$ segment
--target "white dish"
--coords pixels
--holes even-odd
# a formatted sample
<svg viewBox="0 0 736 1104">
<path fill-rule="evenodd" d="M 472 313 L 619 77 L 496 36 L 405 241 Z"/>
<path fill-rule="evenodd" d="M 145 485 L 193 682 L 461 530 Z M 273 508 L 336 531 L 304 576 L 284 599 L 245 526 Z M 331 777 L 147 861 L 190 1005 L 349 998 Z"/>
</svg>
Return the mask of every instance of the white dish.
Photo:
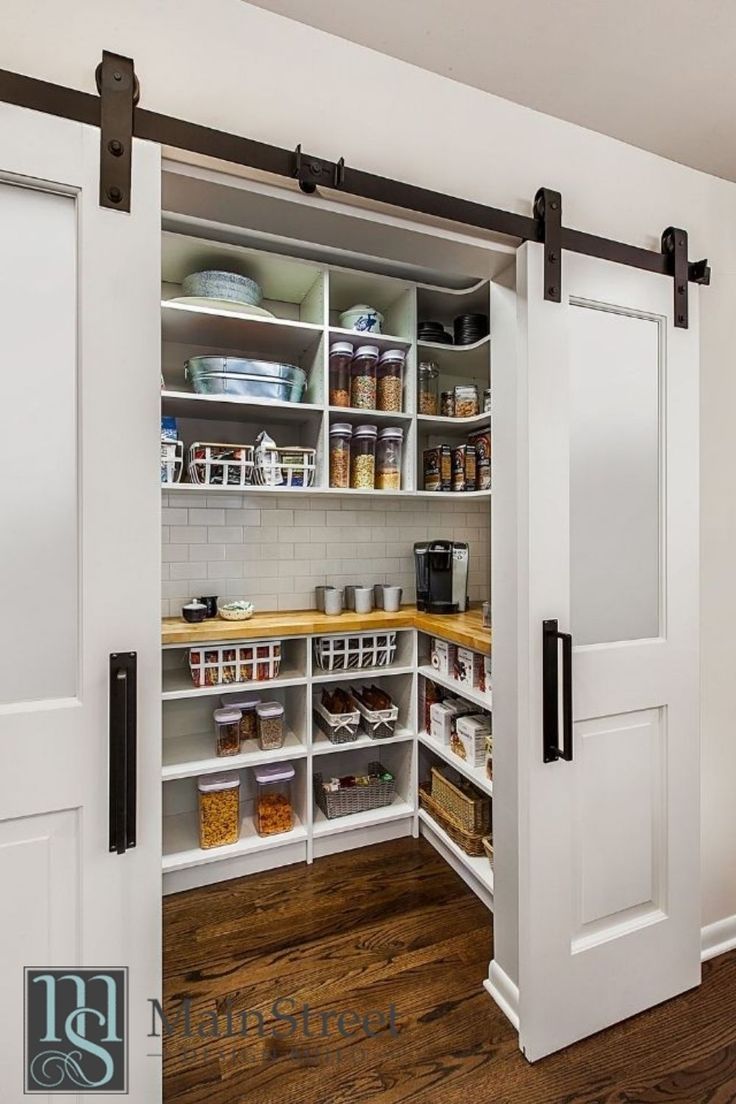
<svg viewBox="0 0 736 1104">
<path fill-rule="evenodd" d="M 186 296 L 180 296 L 166 301 L 194 308 L 204 308 L 210 311 L 236 313 L 245 316 L 275 318 L 274 314 L 265 308 L 245 303 L 204 297 Z"/>
</svg>

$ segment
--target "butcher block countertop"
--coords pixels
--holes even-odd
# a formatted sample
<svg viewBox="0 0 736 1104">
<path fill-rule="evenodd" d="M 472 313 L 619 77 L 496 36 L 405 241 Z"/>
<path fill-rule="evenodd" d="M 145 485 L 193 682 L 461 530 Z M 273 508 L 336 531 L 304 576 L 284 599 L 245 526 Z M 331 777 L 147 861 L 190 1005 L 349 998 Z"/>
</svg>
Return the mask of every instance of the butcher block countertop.
<svg viewBox="0 0 736 1104">
<path fill-rule="evenodd" d="M 461 614 L 440 615 L 420 612 L 413 606 L 406 605 L 394 614 L 377 609 L 367 615 L 347 611 L 338 616 L 328 616 L 316 610 L 285 611 L 256 613 L 251 619 L 243 621 L 228 621 L 218 618 L 191 625 L 179 617 L 162 619 L 162 645 L 192 646 L 197 644 L 319 634 L 342 634 L 385 629 L 414 628 L 486 654 L 491 653 L 491 630 L 482 628 L 482 610 L 473 609 Z"/>
</svg>

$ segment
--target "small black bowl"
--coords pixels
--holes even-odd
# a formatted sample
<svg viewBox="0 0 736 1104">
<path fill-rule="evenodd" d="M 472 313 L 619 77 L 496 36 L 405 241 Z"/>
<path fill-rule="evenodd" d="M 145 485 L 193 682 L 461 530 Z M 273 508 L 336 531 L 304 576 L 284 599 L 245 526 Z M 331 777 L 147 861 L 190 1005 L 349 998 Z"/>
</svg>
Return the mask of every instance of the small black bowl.
<svg viewBox="0 0 736 1104">
<path fill-rule="evenodd" d="M 191 606 L 184 605 L 181 610 L 182 616 L 185 621 L 189 623 L 199 623 L 205 621 L 207 614 L 207 607 L 203 605 Z"/>
</svg>

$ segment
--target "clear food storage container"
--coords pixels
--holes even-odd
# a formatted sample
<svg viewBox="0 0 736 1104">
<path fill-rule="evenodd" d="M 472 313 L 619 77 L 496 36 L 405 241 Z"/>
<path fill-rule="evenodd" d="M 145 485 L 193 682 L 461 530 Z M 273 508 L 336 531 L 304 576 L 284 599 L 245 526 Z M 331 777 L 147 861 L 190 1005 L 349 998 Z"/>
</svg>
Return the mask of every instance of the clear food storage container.
<svg viewBox="0 0 736 1104">
<path fill-rule="evenodd" d="M 351 449 L 350 484 L 351 489 L 374 489 L 375 483 L 375 461 L 377 430 L 377 425 L 360 425 L 354 430 Z"/>
<path fill-rule="evenodd" d="M 231 706 L 214 710 L 213 716 L 215 727 L 216 749 L 216 756 L 228 756 L 237 755 L 240 750 L 240 735 L 241 709 Z"/>
<path fill-rule="evenodd" d="M 330 346 L 329 363 L 329 402 L 330 406 L 348 407 L 350 403 L 351 373 L 351 363 L 353 355 L 353 346 L 351 342 L 335 342 Z"/>
<path fill-rule="evenodd" d="M 424 415 L 437 415 L 439 411 L 439 368 L 435 362 L 430 361 L 420 363 L 418 367 L 418 401 L 417 405 L 418 413 Z"/>
<path fill-rule="evenodd" d="M 284 742 L 284 706 L 278 702 L 262 702 L 256 708 L 258 740 L 261 750 L 270 750 L 281 748 Z"/>
<path fill-rule="evenodd" d="M 350 481 L 350 453 L 353 430 L 352 425 L 345 423 L 335 423 L 330 427 L 329 440 L 329 487 L 348 489 Z"/>
<path fill-rule="evenodd" d="M 213 774 L 198 777 L 199 837 L 200 848 L 207 849 L 226 845 L 238 842 L 240 831 L 240 776 L 235 770 Z"/>
<path fill-rule="evenodd" d="M 399 349 L 389 349 L 382 354 L 378 362 L 377 375 L 377 409 L 381 411 L 396 412 L 401 412 L 402 408 L 403 382 L 403 373 L 405 358 L 405 353 Z"/>
<path fill-rule="evenodd" d="M 236 708 L 241 711 L 240 726 L 240 739 L 241 745 L 248 740 L 257 740 L 257 727 L 256 708 L 260 702 L 260 698 L 244 697 L 237 694 L 221 699 L 222 708 Z"/>
<path fill-rule="evenodd" d="M 350 405 L 355 408 L 362 409 L 376 409 L 376 373 L 379 350 L 377 346 L 367 345 L 358 348 L 354 355 L 351 366 L 351 396 Z"/>
<path fill-rule="evenodd" d="M 257 787 L 256 814 L 256 829 L 259 835 L 264 836 L 291 831 L 294 825 L 294 819 L 292 801 L 292 782 L 295 772 L 294 767 L 287 763 L 277 763 L 255 769 L 255 776 Z"/>
<path fill-rule="evenodd" d="M 375 487 L 380 490 L 399 490 L 401 485 L 402 450 L 403 442 L 403 429 L 399 427 L 385 427 L 378 435 L 376 454 L 376 470 Z"/>
</svg>

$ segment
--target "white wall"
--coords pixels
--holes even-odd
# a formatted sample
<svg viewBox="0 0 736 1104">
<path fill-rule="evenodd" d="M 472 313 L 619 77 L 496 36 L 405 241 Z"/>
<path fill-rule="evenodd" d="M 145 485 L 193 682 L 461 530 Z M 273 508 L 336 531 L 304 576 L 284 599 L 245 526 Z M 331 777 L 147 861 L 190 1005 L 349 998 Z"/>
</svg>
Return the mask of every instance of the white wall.
<svg viewBox="0 0 736 1104">
<path fill-rule="evenodd" d="M 736 333 L 736 187 L 579 128 L 514 105 L 233 0 L 128 0 L 123 4 L 109 0 L 5 0 L 0 10 L 3 67 L 93 91 L 93 72 L 103 47 L 134 56 L 141 81 L 143 106 L 292 148 L 299 142 L 310 152 L 436 189 L 527 213 L 537 187 L 544 185 L 562 190 L 565 224 L 657 249 L 661 229 L 672 223 L 689 229 L 692 257 L 708 253 L 715 271 L 714 286 L 702 294 L 702 671 L 704 924 L 736 913 L 736 880 L 732 875 L 736 841 L 736 740 L 731 736 L 736 708 L 735 660 L 736 589 L 732 550 L 736 545 L 736 521 L 733 432 L 736 385 L 731 353 Z"/>
</svg>

